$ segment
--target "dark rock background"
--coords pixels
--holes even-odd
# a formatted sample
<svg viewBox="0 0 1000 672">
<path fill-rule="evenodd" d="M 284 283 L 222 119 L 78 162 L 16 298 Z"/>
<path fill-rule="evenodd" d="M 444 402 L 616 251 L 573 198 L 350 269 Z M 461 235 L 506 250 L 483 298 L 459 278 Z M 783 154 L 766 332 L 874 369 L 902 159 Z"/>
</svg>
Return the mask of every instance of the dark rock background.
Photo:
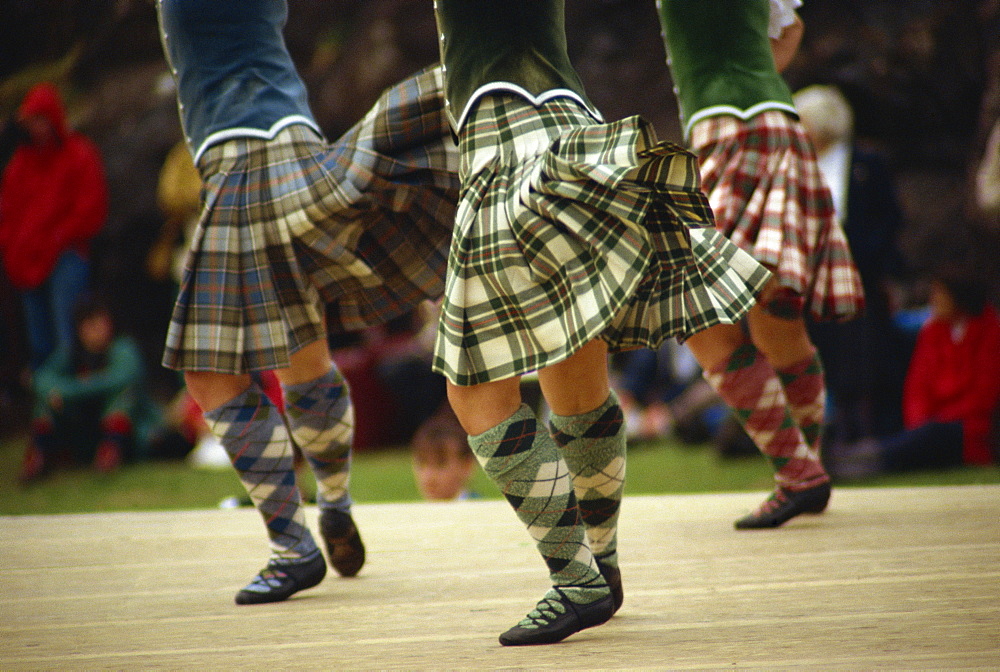
<svg viewBox="0 0 1000 672">
<path fill-rule="evenodd" d="M 807 0 L 800 12 L 807 25 L 801 53 L 786 75 L 793 89 L 816 82 L 840 83 L 855 106 L 859 138 L 885 154 L 896 172 L 908 224 L 902 243 L 916 267 L 929 255 L 979 253 L 970 259 L 989 283 L 997 281 L 997 223 L 979 220 L 969 206 L 969 176 L 982 151 L 986 130 L 998 114 L 1000 0 Z M 122 327 L 139 337 L 166 388 L 176 379 L 157 365 L 173 296 L 174 286 L 152 280 L 144 272 L 145 257 L 163 222 L 154 198 L 158 172 L 169 148 L 181 138 L 172 87 L 161 53 L 153 0 L 0 0 L 0 165 L 5 161 L 14 141 L 9 119 L 26 89 L 41 78 L 56 81 L 65 93 L 73 124 L 93 138 L 103 151 L 111 192 L 111 213 L 96 249 L 97 283 L 110 294 Z M 431 0 L 291 0 L 286 42 L 310 89 L 315 116 L 329 137 L 337 137 L 366 111 L 384 87 L 438 58 Z M 567 4 L 567 30 L 571 54 L 593 100 L 610 120 L 634 113 L 648 117 L 664 139 L 681 141 L 676 109 L 652 0 L 570 0 Z M 8 361 L 21 355 L 15 337 L 4 357 Z"/>
</svg>

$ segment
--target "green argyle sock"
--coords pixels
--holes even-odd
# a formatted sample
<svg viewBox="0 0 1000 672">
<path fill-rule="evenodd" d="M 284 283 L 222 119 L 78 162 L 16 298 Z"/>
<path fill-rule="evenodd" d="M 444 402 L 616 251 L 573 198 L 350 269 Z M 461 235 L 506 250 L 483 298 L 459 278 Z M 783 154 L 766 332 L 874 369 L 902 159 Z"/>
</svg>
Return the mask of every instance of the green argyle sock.
<svg viewBox="0 0 1000 672">
<path fill-rule="evenodd" d="M 617 525 L 624 488 L 626 468 L 626 437 L 623 412 L 613 391 L 602 406 L 590 412 L 573 416 L 550 415 L 550 430 L 571 472 L 573 485 L 592 551 L 603 563 L 617 567 Z"/>
<path fill-rule="evenodd" d="M 536 418 L 529 406 L 523 404 L 516 413 L 505 421 L 481 434 L 469 437 L 469 443 L 485 471 L 496 484 L 535 540 L 537 549 L 547 564 L 552 584 L 561 588 L 570 599 L 578 603 L 589 603 L 609 594 L 606 583 L 600 574 L 586 536 L 567 466 L 548 431 L 538 431 Z"/>
</svg>

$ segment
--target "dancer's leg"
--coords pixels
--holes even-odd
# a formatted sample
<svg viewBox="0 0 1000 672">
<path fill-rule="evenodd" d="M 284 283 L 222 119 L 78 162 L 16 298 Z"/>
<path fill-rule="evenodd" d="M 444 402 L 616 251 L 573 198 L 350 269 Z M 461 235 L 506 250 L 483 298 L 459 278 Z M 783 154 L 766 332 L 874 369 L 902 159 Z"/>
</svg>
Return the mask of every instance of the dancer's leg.
<svg viewBox="0 0 1000 672">
<path fill-rule="evenodd" d="M 535 540 L 537 549 L 547 564 L 553 588 L 519 624 L 501 636 L 501 643 L 507 645 L 537 644 L 557 642 L 579 630 L 605 622 L 613 613 L 613 602 L 607 584 L 600 574 L 588 543 L 567 467 L 550 435 L 540 427 L 532 409 L 520 404 L 519 381 L 513 378 L 467 387 L 449 386 L 449 398 L 462 424 L 470 434 L 470 445 L 485 471 L 497 485 Z M 516 406 L 514 412 L 498 419 L 510 406 Z M 472 433 L 490 422 L 495 423 L 478 433 Z"/>
<path fill-rule="evenodd" d="M 569 468 L 589 543 L 597 561 L 599 569 L 611 588 L 617 610 L 624 600 L 617 553 L 617 525 L 624 488 L 626 468 L 626 436 L 623 413 L 616 396 L 609 389 L 606 345 L 599 341 L 592 341 L 573 357 L 539 372 L 539 382 L 551 408 L 550 430 Z"/>
<path fill-rule="evenodd" d="M 695 335 L 687 342 L 704 369 L 705 378 L 733 410 L 751 438 L 773 465 L 778 488 L 758 510 L 735 523 L 738 528 L 774 527 L 801 513 L 823 511 L 829 496 L 829 479 L 795 420 L 783 386 L 768 358 L 736 327 L 720 325 Z"/>
<path fill-rule="evenodd" d="M 362 566 L 365 558 L 365 549 L 351 515 L 351 500 L 349 492 L 350 463 L 353 434 L 353 410 L 346 382 L 330 361 L 325 343 L 317 342 L 292 355 L 292 367 L 277 372 L 282 385 L 286 417 L 293 440 L 302 450 L 317 477 L 320 531 L 326 545 L 330 564 L 343 576 L 355 576 Z"/>
<path fill-rule="evenodd" d="M 816 348 L 810 340 L 806 326 L 802 319 L 784 319 L 775 317 L 762 310 L 755 310 L 750 313 L 749 324 L 751 336 L 756 346 L 771 362 L 785 390 L 792 416 L 813 452 L 817 462 L 820 458 L 820 443 L 825 419 L 826 387 L 824 370 Z"/>
<path fill-rule="evenodd" d="M 306 525 L 293 466 L 293 454 L 287 430 L 279 410 L 247 376 L 188 372 L 186 376 L 195 399 L 206 408 L 205 400 L 222 396 L 220 390 L 235 388 L 245 382 L 243 390 L 217 407 L 210 407 L 204 415 L 208 426 L 225 448 L 251 499 L 263 518 L 271 541 L 272 557 L 266 568 L 236 596 L 237 603 L 242 604 L 281 601 L 298 591 L 318 584 L 326 573 L 325 563 Z"/>
</svg>

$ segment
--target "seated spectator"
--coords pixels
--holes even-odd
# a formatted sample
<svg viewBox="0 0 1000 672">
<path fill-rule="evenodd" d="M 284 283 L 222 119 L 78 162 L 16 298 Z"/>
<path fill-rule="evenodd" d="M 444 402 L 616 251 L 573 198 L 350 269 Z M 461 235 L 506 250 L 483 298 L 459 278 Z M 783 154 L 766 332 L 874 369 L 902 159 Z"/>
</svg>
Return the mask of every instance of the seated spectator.
<svg viewBox="0 0 1000 672">
<path fill-rule="evenodd" d="M 793 95 L 803 125 L 816 149 L 818 166 L 831 192 L 837 218 L 845 233 L 864 288 L 865 311 L 848 322 L 810 322 L 810 335 L 819 352 L 825 371 L 827 386 L 827 445 L 837 442 L 850 443 L 862 438 L 898 432 L 904 427 L 900 413 L 902 388 L 912 345 L 895 327 L 893 319 L 908 271 L 898 240 L 905 227 L 903 211 L 898 201 L 895 179 L 885 158 L 861 145 L 854 136 L 854 109 L 836 86 L 812 84 Z"/>
<path fill-rule="evenodd" d="M 61 464 L 91 464 L 100 472 L 112 472 L 125 461 L 148 457 L 150 441 L 161 426 L 161 412 L 145 391 L 146 379 L 141 352 L 131 337 L 117 333 L 110 311 L 102 302 L 88 296 L 77 305 L 74 315 L 75 331 L 71 346 L 58 348 L 35 373 L 32 384 L 35 405 L 21 477 L 22 483 L 37 479 Z"/>
<path fill-rule="evenodd" d="M 956 467 L 962 465 L 985 465 L 997 461 L 992 448 L 997 439 L 989 435 L 996 430 L 995 419 L 1000 403 L 1000 318 L 987 300 L 987 289 L 982 283 L 968 281 L 952 268 L 942 268 L 935 275 L 930 291 L 931 317 L 920 330 L 904 386 L 903 405 L 905 431 L 880 438 L 869 438 L 828 452 L 829 470 L 837 478 L 858 478 L 879 473 Z"/>
<path fill-rule="evenodd" d="M 387 323 L 354 334 L 342 335 L 330 339 L 331 354 L 335 363 L 349 384 L 354 405 L 354 450 L 359 451 L 409 443 L 418 427 L 434 413 L 445 399 L 444 377 L 431 371 L 432 339 L 437 320 L 437 308 L 428 304 Z"/>
<path fill-rule="evenodd" d="M 712 439 L 729 414 L 728 409 L 701 375 L 701 371 L 690 350 L 670 339 L 664 343 L 659 350 L 639 349 L 621 353 L 614 358 L 615 388 L 626 417 L 626 426 L 631 440 L 647 441 L 674 435 L 684 443 L 700 443 Z"/>
<path fill-rule="evenodd" d="M 412 442 L 413 467 L 415 480 L 422 497 L 429 501 L 463 500 L 478 497 L 468 487 L 477 465 L 475 457 L 469 445 L 467 436 L 448 404 L 444 402 L 435 414 L 429 418 L 417 429 Z"/>
</svg>

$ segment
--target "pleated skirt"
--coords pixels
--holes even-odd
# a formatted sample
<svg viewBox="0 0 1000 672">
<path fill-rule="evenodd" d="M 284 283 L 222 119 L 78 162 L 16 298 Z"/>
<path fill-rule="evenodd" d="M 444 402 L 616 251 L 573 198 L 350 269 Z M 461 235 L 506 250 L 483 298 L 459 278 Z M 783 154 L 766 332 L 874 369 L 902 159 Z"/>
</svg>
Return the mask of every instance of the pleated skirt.
<svg viewBox="0 0 1000 672">
<path fill-rule="evenodd" d="M 602 338 L 612 351 L 644 346 L 656 348 L 669 336 L 682 340 L 705 327 L 741 320 L 770 276 L 764 268 L 716 230 L 707 199 L 701 190 L 695 156 L 675 144 L 657 142 L 652 126 L 636 116 L 611 124 L 598 123 L 571 98 L 554 98 L 538 108 L 517 95 L 489 95 L 477 104 L 459 135 L 461 192 L 432 367 L 457 385 L 471 385 L 523 374 L 564 360 L 592 339 Z"/>
<path fill-rule="evenodd" d="M 328 143 L 305 124 L 287 126 L 272 139 L 247 137 L 227 140 L 207 148 L 198 164 L 204 183 L 203 211 L 191 244 L 167 336 L 163 364 L 172 369 L 237 373 L 286 367 L 292 353 L 332 332 L 359 330 L 391 319 L 442 295 L 458 194 L 457 151 L 444 112 L 440 69 L 429 69 L 386 90 L 370 113 L 335 143 Z"/>
<path fill-rule="evenodd" d="M 733 116 L 708 117 L 692 127 L 691 148 L 698 155 L 704 188 L 709 197 L 719 230 L 775 274 L 775 302 L 787 317 L 809 316 L 819 321 L 844 320 L 857 315 L 864 307 L 864 292 L 844 232 L 836 218 L 832 198 L 819 171 L 814 152 L 800 123 L 782 111 L 772 110 L 745 121 Z"/>
</svg>

